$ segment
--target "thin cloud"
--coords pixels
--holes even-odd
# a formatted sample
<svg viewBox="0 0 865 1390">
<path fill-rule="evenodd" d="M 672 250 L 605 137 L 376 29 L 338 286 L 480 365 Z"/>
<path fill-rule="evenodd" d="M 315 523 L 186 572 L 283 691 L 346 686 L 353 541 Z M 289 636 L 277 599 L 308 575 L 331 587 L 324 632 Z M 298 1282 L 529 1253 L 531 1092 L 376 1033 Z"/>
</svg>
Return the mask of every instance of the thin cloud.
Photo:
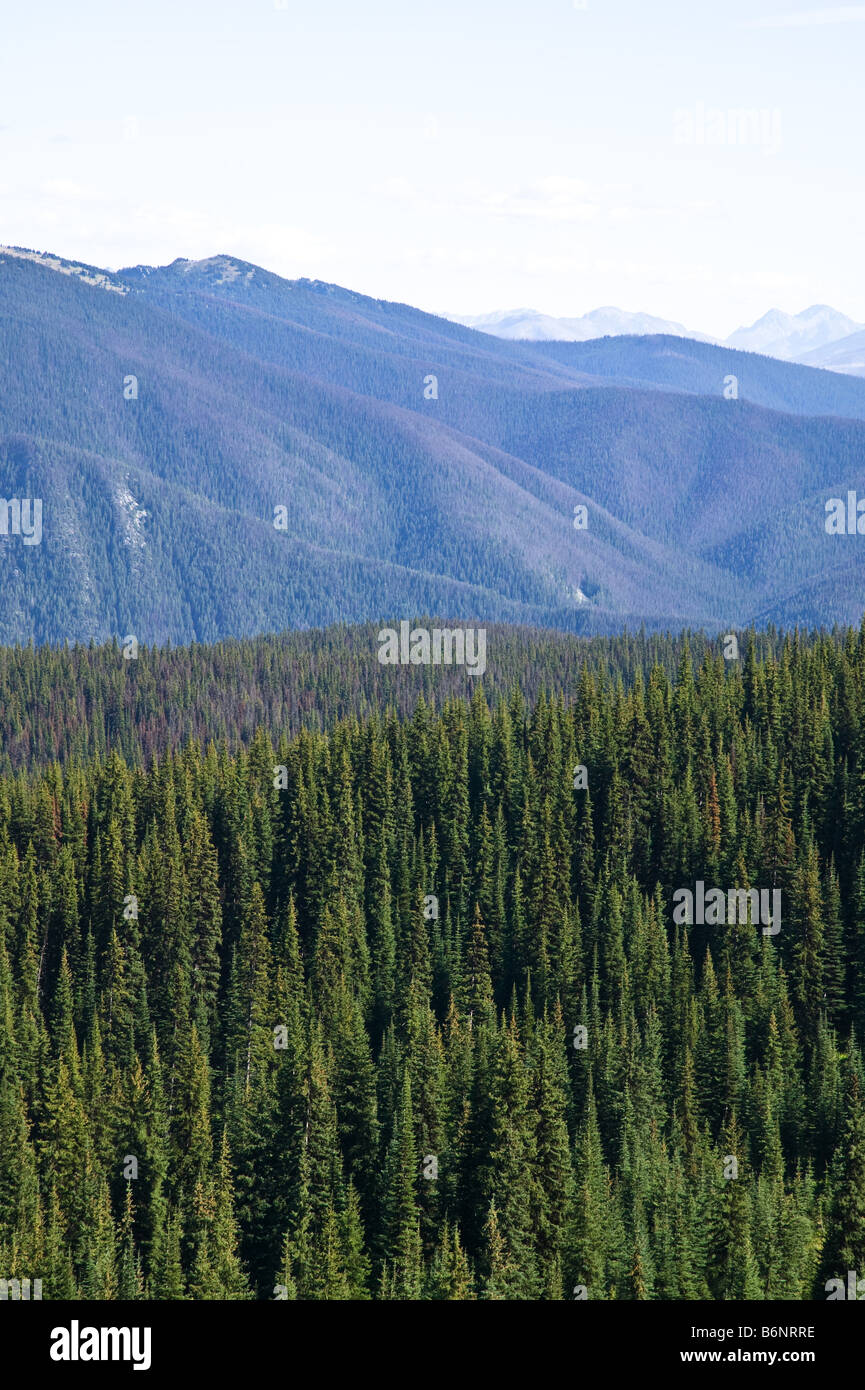
<svg viewBox="0 0 865 1390">
<path fill-rule="evenodd" d="M 581 222 L 594 220 L 600 212 L 599 204 L 583 181 L 566 177 L 552 176 L 541 180 L 530 186 L 512 191 L 487 193 L 481 199 L 482 205 L 494 214 L 509 217 L 523 217 L 560 222 Z"/>
<path fill-rule="evenodd" d="M 747 23 L 744 27 L 754 29 L 799 28 L 854 22 L 865 22 L 865 5 L 855 5 L 790 13 L 782 15 L 764 17 Z"/>
<path fill-rule="evenodd" d="M 642 220 L 649 216 L 680 216 L 682 206 L 668 207 L 645 202 L 637 203 L 628 200 L 629 186 L 613 184 L 593 186 L 580 179 L 558 175 L 553 175 L 516 188 L 498 189 L 475 183 L 464 183 L 443 191 L 434 200 L 404 178 L 394 177 L 374 186 L 371 191 L 374 195 L 390 198 L 416 213 L 462 217 L 480 214 L 503 219 L 528 219 L 540 222 L 568 224 L 575 223 L 585 224 L 603 220 L 614 223 Z"/>
</svg>

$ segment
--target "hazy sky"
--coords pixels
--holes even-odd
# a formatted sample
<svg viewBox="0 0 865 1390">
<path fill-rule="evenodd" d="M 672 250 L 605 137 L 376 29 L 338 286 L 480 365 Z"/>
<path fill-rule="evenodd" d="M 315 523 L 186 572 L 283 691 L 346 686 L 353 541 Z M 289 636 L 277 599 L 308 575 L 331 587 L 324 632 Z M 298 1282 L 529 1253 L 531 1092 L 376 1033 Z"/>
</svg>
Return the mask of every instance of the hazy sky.
<svg viewBox="0 0 865 1390">
<path fill-rule="evenodd" d="M 793 312 L 824 301 L 865 322 L 865 80 L 865 5 L 796 9 L 795 0 L 587 0 L 442 0 L 424 4 L 395 0 L 154 0 L 128 5 L 106 0 L 43 0 L 5 12 L 0 47 L 0 240 L 111 266 L 229 252 L 284 274 L 329 280 L 372 295 L 456 313 L 525 306 L 567 316 L 609 303 L 670 318 L 721 336 L 775 305 Z"/>
</svg>

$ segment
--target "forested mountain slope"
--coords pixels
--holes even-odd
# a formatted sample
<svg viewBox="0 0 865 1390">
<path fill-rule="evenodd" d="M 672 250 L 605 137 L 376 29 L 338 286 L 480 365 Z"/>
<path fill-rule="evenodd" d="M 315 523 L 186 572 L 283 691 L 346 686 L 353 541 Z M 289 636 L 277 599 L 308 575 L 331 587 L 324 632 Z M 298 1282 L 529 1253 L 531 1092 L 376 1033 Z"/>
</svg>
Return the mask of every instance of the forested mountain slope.
<svg viewBox="0 0 865 1390">
<path fill-rule="evenodd" d="M 137 766 L 182 747 L 190 740 L 223 742 L 230 751 L 248 745 L 259 729 L 276 738 L 282 732 L 329 731 L 338 720 L 390 710 L 409 718 L 421 702 L 438 709 L 451 697 L 469 698 L 478 684 L 489 698 L 510 697 L 516 689 L 532 704 L 542 693 L 559 692 L 567 703 L 575 698 L 584 666 L 601 680 L 621 681 L 627 690 L 639 676 L 645 683 L 655 665 L 674 677 L 686 649 L 697 663 L 710 651 L 718 655 L 726 644 L 697 632 L 677 635 L 640 633 L 587 639 L 560 632 L 497 624 L 487 629 L 487 665 L 482 677 L 470 677 L 463 666 L 384 666 L 378 662 L 377 623 L 355 627 L 283 633 L 188 647 L 140 648 L 135 660 L 127 660 L 115 642 L 101 646 L 0 648 L 0 772 L 14 772 L 71 760 L 88 761 L 115 751 Z M 791 639 L 770 626 L 766 630 L 737 635 L 740 652 L 751 646 L 758 657 L 776 658 Z M 809 633 L 795 634 L 796 644 L 841 643 L 846 636 L 841 629 L 828 638 Z M 434 620 L 418 619 L 429 628 Z"/>
<path fill-rule="evenodd" d="M 557 365 L 618 382 L 709 395 L 722 394 L 726 378 L 734 375 L 739 398 L 790 414 L 829 415 L 865 419 L 865 394 L 861 380 L 830 371 L 815 372 L 811 367 L 830 363 L 804 366 L 744 350 L 722 347 L 692 339 L 662 335 L 628 335 L 578 343 L 547 343 L 532 345 L 530 354 L 545 365 Z"/>
<path fill-rule="evenodd" d="M 828 1281 L 865 1265 L 865 779 L 865 633 L 787 640 L 761 658 L 752 642 L 734 663 L 706 650 L 695 665 L 684 643 L 673 680 L 659 664 L 644 676 L 631 638 L 612 643 L 566 692 L 449 699 L 437 713 L 421 700 L 407 719 L 377 708 L 318 733 L 260 729 L 236 752 L 191 742 L 145 767 L 128 765 L 116 751 L 83 767 L 74 759 L 0 777 L 0 1264 L 7 1278 L 41 1278 L 43 1298 L 556 1299 L 826 1299 Z M 745 920 L 722 926 L 676 924 L 675 893 L 703 881 L 781 894 L 772 934 Z M 175 712 L 149 710 L 150 735 L 168 745 Z M 252 645 L 232 648 L 242 667 L 256 656 Z"/>
<path fill-rule="evenodd" d="M 23 534 L 0 535 L 0 640 L 98 640 L 130 634 L 151 645 L 435 611 L 453 620 L 539 624 L 587 634 L 640 625 L 719 629 L 776 614 L 787 623 L 857 622 L 863 607 L 858 539 L 825 534 L 825 499 L 865 487 L 865 383 L 749 356 L 737 401 L 722 396 L 731 354 L 706 344 L 687 344 L 686 360 L 665 380 L 669 339 L 619 346 L 564 344 L 571 354 L 489 338 L 433 316 L 314 282 L 289 282 L 228 258 L 121 272 L 102 285 L 92 270 L 72 275 L 9 251 L 0 254 L 0 474 L 4 498 L 42 500 L 41 541 L 30 545 Z"/>
</svg>

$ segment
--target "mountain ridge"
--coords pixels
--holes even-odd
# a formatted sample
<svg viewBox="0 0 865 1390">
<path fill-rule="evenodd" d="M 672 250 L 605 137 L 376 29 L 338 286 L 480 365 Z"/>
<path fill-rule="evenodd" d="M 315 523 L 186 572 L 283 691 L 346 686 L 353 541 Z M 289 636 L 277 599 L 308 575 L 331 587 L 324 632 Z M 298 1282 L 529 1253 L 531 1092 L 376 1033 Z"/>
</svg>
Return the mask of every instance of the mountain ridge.
<svg viewBox="0 0 865 1390">
<path fill-rule="evenodd" d="M 842 558 L 823 528 L 826 489 L 865 488 L 865 381 L 667 335 L 609 337 L 586 343 L 511 343 L 412 308 L 313 280 L 288 280 L 225 255 L 117 272 L 128 294 L 102 294 L 98 277 L 56 272 L 58 257 L 0 254 L 0 474 L 3 496 L 43 499 L 45 539 L 29 547 L 15 534 L 0 536 L 0 641 L 96 640 L 133 633 L 143 642 L 210 640 L 270 630 L 434 613 L 453 621 L 522 622 L 586 634 L 637 626 L 723 628 L 784 602 L 802 622 L 857 621 L 862 607 L 855 582 L 825 583 Z M 729 373 L 738 374 L 739 400 L 723 398 Z M 285 509 L 285 531 L 273 525 L 277 505 Z M 587 529 L 574 528 L 578 508 L 585 508 Z M 748 538 L 754 525 L 765 529 L 760 546 Z"/>
<path fill-rule="evenodd" d="M 637 336 L 661 334 L 753 352 L 807 365 L 831 367 L 830 348 L 841 345 L 848 337 L 861 333 L 865 327 L 827 305 L 811 305 L 794 316 L 774 307 L 750 325 L 741 326 L 723 340 L 685 328 L 682 324 L 609 306 L 575 317 L 558 317 L 524 309 L 469 316 L 449 315 L 452 320 L 486 333 L 514 341 L 582 342 L 606 336 Z M 858 372 L 859 360 L 857 356 L 852 364 L 840 369 L 865 375 L 865 368 Z"/>
</svg>

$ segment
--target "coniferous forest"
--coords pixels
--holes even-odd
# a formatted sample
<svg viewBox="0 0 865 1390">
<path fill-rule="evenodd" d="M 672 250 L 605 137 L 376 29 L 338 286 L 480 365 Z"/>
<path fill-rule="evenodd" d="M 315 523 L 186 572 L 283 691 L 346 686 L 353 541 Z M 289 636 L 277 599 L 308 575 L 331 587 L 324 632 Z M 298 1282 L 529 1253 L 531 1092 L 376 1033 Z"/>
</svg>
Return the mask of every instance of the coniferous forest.
<svg viewBox="0 0 865 1390">
<path fill-rule="evenodd" d="M 407 670 L 393 688 L 352 632 L 303 637 L 321 650 L 295 690 L 289 670 L 302 655 L 261 638 L 230 649 L 232 708 L 211 711 L 209 672 L 229 658 L 205 647 L 124 662 L 117 649 L 2 653 L 0 696 L 5 710 L 0 785 L 0 1268 L 8 1278 L 42 1278 L 43 1299 L 556 1300 L 825 1300 L 827 1282 L 865 1263 L 865 627 L 826 635 L 742 637 L 738 660 L 704 640 L 519 636 L 531 649 L 531 690 L 497 669 L 492 635 L 485 678 Z M 674 894 L 697 885 L 781 893 L 772 935 L 754 921 L 694 926 L 675 920 Z M 146 720 L 117 686 L 138 680 L 147 694 Z"/>
</svg>

